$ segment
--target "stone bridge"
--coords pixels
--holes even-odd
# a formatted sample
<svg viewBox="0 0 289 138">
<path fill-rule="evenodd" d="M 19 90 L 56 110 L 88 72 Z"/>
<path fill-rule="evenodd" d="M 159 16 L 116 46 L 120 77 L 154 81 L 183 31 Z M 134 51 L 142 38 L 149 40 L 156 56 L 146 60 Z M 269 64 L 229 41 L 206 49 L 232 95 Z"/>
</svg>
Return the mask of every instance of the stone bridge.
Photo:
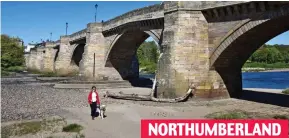
<svg viewBox="0 0 289 138">
<path fill-rule="evenodd" d="M 77 72 L 87 79 L 102 80 L 127 80 L 138 77 L 138 62 L 136 56 L 136 50 L 150 35 L 159 45 L 161 56 L 158 63 L 157 73 L 157 83 L 158 81 L 157 93 L 159 97 L 177 97 L 183 95 L 193 83 L 198 89 L 194 95 L 197 98 L 216 98 L 237 97 L 241 95 L 242 89 L 242 83 L 241 68 L 250 55 L 262 45 L 274 37 L 284 32 L 289 30 L 289 2 L 276 2 L 272 1 L 268 2 L 257 1 L 251 2 L 215 2 L 209 1 L 203 2 L 191 1 L 184 1 L 180 2 L 164 2 L 161 4 L 154 5 L 131 11 L 108 21 L 100 23 L 89 23 L 85 29 L 67 36 L 61 36 L 59 41 L 47 43 L 45 47 L 32 50 L 30 54 L 27 58 L 27 64 L 28 68 L 43 71 L 52 71 L 61 74 L 68 74 Z"/>
</svg>

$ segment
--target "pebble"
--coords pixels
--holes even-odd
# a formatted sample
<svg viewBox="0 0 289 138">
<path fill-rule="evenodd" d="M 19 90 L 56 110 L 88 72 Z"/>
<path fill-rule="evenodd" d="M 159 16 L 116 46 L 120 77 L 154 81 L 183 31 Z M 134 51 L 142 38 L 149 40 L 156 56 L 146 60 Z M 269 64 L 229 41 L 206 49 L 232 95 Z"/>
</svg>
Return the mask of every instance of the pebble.
<svg viewBox="0 0 289 138">
<path fill-rule="evenodd" d="M 53 87 L 45 85 L 41 85 L 31 86 L 24 83 L 19 84 L 19 79 L 10 80 L 6 78 L 6 80 L 2 80 L 1 93 L 1 122 L 4 122 L 14 120 L 30 119 L 34 119 L 41 118 L 45 116 L 50 116 L 57 113 L 60 108 L 71 107 L 82 107 L 87 106 L 87 94 L 85 90 L 81 89 L 54 89 Z M 24 77 L 21 81 L 25 82 Z"/>
<path fill-rule="evenodd" d="M 89 90 L 81 89 L 56 89 L 51 85 L 47 85 L 45 81 L 38 81 L 33 77 L 29 77 L 25 76 L 23 77 L 6 78 L 1 80 L 1 122 L 5 122 L 14 120 L 37 119 L 57 115 L 61 112 L 63 112 L 62 108 L 77 108 L 88 107 L 87 98 Z M 251 107 L 255 109 L 268 109 L 268 112 L 272 112 L 275 111 L 279 113 L 282 111 L 289 114 L 289 108 L 263 104 L 259 104 L 252 102 L 241 100 L 228 99 L 213 101 L 191 101 L 180 103 L 163 103 L 147 101 L 133 101 L 116 99 L 108 98 L 103 98 L 103 96 L 107 90 L 101 89 L 99 92 L 101 99 L 101 103 L 106 105 L 113 104 L 120 104 L 126 106 L 136 104 L 143 106 L 162 106 L 175 107 L 177 111 L 178 107 L 189 107 L 184 110 L 179 108 L 180 112 L 185 112 L 190 109 L 191 106 L 210 106 L 216 108 L 227 106 L 237 107 L 237 106 L 241 109 L 242 107 L 246 108 Z M 154 112 L 153 115 L 166 117 L 167 116 L 173 116 L 172 114 L 168 114 L 164 112 Z M 37 83 L 39 85 L 30 85 Z"/>
</svg>

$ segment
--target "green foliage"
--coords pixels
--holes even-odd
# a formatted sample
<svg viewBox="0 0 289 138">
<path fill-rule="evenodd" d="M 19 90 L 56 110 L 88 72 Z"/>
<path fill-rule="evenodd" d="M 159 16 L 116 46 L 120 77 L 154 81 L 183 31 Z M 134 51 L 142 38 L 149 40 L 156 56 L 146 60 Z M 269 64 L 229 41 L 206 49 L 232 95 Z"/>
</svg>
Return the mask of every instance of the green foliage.
<svg viewBox="0 0 289 138">
<path fill-rule="evenodd" d="M 38 77 L 55 77 L 59 76 L 57 73 L 53 72 L 44 72 Z"/>
<path fill-rule="evenodd" d="M 137 51 L 137 55 L 140 67 L 144 69 L 142 70 L 148 73 L 155 73 L 156 67 L 157 67 L 157 63 L 159 55 L 158 49 L 157 46 L 154 41 L 149 41 L 151 42 L 145 42 L 139 47 Z"/>
<path fill-rule="evenodd" d="M 281 45 L 283 46 L 277 45 L 273 45 L 275 46 L 269 45 L 265 45 L 263 46 L 252 54 L 252 55 L 248 60 L 245 65 L 245 67 L 261 67 L 270 68 L 271 65 L 272 67 L 273 68 L 288 68 L 289 62 L 289 46 Z M 246 64 L 250 62 L 253 62 L 253 64 Z M 286 63 L 288 64 L 285 64 Z"/>
<path fill-rule="evenodd" d="M 1 70 L 5 70 L 10 69 L 7 71 L 19 71 L 21 70 L 19 66 L 22 66 L 23 66 L 25 61 L 24 54 L 24 47 L 20 46 L 19 43 L 20 39 L 18 38 L 14 38 L 10 37 L 7 35 L 1 35 Z M 17 67 L 14 66 L 18 66 L 19 67 Z"/>
<path fill-rule="evenodd" d="M 6 137 L 8 138 L 10 136 L 20 136 L 28 134 L 35 134 L 41 131 L 51 131 L 55 129 L 53 128 L 60 125 L 63 126 L 65 122 L 64 119 L 61 119 L 45 120 L 46 119 L 39 121 L 32 121 L 20 123 L 13 124 L 5 126 L 1 126 L 2 134 L 1 132 L 1 137 Z"/>
<path fill-rule="evenodd" d="M 274 115 L 273 117 L 274 119 L 278 119 L 289 120 L 289 116 L 283 115 Z"/>
<path fill-rule="evenodd" d="M 236 111 L 221 112 L 217 112 L 210 114 L 206 116 L 207 118 L 218 119 L 244 119 L 249 118 L 248 114 L 246 112 L 242 111 L 234 110 Z"/>
<path fill-rule="evenodd" d="M 10 73 L 4 70 L 1 70 L 1 76 L 9 76 L 10 74 Z"/>
<path fill-rule="evenodd" d="M 22 66 L 11 66 L 6 69 L 6 70 L 10 72 L 22 72 L 25 68 Z"/>
<path fill-rule="evenodd" d="M 273 114 L 273 115 L 255 112 L 249 112 L 241 110 L 230 110 L 228 111 L 224 111 L 216 112 L 209 114 L 205 116 L 206 118 L 215 119 L 261 119 L 259 118 L 268 119 L 289 119 L 288 113 L 287 115 L 283 114 Z"/>
<path fill-rule="evenodd" d="M 80 134 L 80 138 L 85 138 L 85 135 L 84 134 Z"/>
<path fill-rule="evenodd" d="M 289 88 L 288 88 L 284 90 L 281 92 L 284 94 L 289 94 Z"/>
<path fill-rule="evenodd" d="M 17 135 L 19 136 L 27 134 L 34 134 L 40 131 L 41 129 L 41 122 L 39 121 L 35 121 L 33 122 L 29 122 L 16 124 L 4 127 L 2 127 L 2 135 L 4 135 L 4 137 L 8 137 L 13 135 Z"/>
<path fill-rule="evenodd" d="M 74 123 L 75 124 L 70 124 L 64 127 L 63 128 L 63 132 L 75 132 L 79 133 L 83 128 L 82 126 Z"/>
<path fill-rule="evenodd" d="M 256 67 L 269 69 L 278 68 L 289 68 L 289 63 L 280 62 L 274 63 L 270 63 L 272 64 L 261 62 L 262 63 L 258 62 L 253 62 L 249 63 L 250 62 L 246 63 L 242 66 L 245 67 L 253 68 Z"/>
<path fill-rule="evenodd" d="M 28 69 L 27 71 L 33 74 L 42 74 L 44 73 L 40 71 L 35 69 Z"/>
</svg>

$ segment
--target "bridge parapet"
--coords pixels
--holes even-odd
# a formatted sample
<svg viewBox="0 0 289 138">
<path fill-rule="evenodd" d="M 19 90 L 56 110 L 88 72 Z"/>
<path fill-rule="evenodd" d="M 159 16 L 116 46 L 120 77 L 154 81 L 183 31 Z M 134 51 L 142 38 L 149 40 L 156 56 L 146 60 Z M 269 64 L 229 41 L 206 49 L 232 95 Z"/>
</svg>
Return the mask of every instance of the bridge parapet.
<svg viewBox="0 0 289 138">
<path fill-rule="evenodd" d="M 164 17 L 163 6 L 163 4 L 154 4 L 156 5 L 149 6 L 131 11 L 117 17 L 107 21 L 103 23 L 103 31 L 106 32 L 110 31 L 117 28 L 117 27 L 128 23 L 133 22 L 144 20 L 148 20 L 162 18 Z"/>
<path fill-rule="evenodd" d="M 56 40 L 58 41 L 55 41 L 56 46 L 59 46 L 60 44 L 60 40 Z"/>
<path fill-rule="evenodd" d="M 36 50 L 37 52 L 41 52 L 45 51 L 45 47 L 37 47 Z"/>
<path fill-rule="evenodd" d="M 237 20 L 241 18 L 246 18 L 250 16 L 255 16 L 259 13 L 261 13 L 267 11 L 274 10 L 281 6 L 283 6 L 286 4 L 288 4 L 288 2 L 276 2 L 256 1 L 247 1 L 245 2 L 228 2 L 221 5 L 212 5 L 212 6 L 202 10 L 205 17 L 208 21 L 209 22 L 218 22 L 221 20 Z"/>
<path fill-rule="evenodd" d="M 49 42 L 45 42 L 45 47 L 52 48 L 56 46 L 57 46 L 57 45 L 55 41 L 51 41 Z"/>
<path fill-rule="evenodd" d="M 87 30 L 86 28 L 82 30 L 81 30 L 70 35 L 68 36 L 70 37 L 69 41 L 72 42 L 82 39 L 85 39 L 86 38 L 86 34 Z"/>
</svg>

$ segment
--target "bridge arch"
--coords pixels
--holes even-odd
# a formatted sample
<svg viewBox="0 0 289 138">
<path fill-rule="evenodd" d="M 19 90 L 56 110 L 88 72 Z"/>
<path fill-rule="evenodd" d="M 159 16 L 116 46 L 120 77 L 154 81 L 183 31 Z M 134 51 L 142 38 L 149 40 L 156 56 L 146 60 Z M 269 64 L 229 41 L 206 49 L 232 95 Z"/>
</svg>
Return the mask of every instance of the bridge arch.
<svg viewBox="0 0 289 138">
<path fill-rule="evenodd" d="M 248 21 L 244 24 L 239 27 L 229 34 L 220 42 L 215 50 L 210 57 L 210 68 L 215 70 L 219 73 L 223 80 L 229 92 L 232 97 L 239 96 L 242 89 L 242 82 L 241 69 L 244 64 L 251 55 L 259 48 L 265 43 L 276 36 L 289 30 L 289 6 L 287 5 L 277 9 L 274 11 L 268 11 L 256 18 Z"/>
<path fill-rule="evenodd" d="M 83 57 L 85 43 L 79 43 L 81 44 L 77 44 L 73 45 L 71 53 L 72 53 L 71 56 L 71 63 L 69 64 L 75 65 L 79 67 L 80 62 L 82 59 L 82 55 Z"/>
<path fill-rule="evenodd" d="M 122 78 L 122 79 L 127 80 L 129 79 L 138 77 L 138 66 L 133 66 L 139 63 L 137 63 L 136 53 L 139 47 L 147 38 L 152 37 L 156 43 L 158 43 L 158 49 L 162 49 L 159 46 L 160 46 L 161 40 L 161 36 L 157 33 L 156 32 L 151 30 L 149 31 L 134 30 L 132 31 L 126 31 L 116 36 L 114 40 L 111 42 L 110 47 L 107 52 L 105 59 L 105 67 L 114 67 L 119 73 Z"/>
</svg>

